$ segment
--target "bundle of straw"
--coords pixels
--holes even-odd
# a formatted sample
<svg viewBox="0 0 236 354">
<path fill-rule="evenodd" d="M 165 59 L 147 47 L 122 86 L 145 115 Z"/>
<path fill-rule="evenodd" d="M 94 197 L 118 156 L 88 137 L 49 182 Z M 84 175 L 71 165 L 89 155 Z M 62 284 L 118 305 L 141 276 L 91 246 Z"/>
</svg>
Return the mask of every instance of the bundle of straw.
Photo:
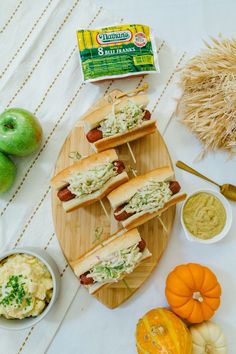
<svg viewBox="0 0 236 354">
<path fill-rule="evenodd" d="M 227 151 L 231 154 L 235 154 L 236 150 L 236 39 L 216 39 L 212 38 L 212 45 L 205 43 L 207 47 L 198 55 L 192 58 L 182 70 L 181 75 L 181 86 L 183 90 L 183 94 L 178 103 L 177 112 L 182 122 L 196 135 L 203 145 L 202 158 L 209 150 L 223 149 Z"/>
</svg>

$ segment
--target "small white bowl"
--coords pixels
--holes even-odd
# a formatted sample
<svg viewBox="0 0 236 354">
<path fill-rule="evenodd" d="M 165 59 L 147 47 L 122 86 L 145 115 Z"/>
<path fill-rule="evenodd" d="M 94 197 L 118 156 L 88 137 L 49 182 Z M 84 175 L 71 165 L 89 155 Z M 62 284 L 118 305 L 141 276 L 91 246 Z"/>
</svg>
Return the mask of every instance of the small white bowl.
<svg viewBox="0 0 236 354">
<path fill-rule="evenodd" d="M 40 315 L 36 317 L 32 317 L 21 319 L 7 319 L 0 315 L 0 328 L 11 330 L 22 330 L 33 326 L 40 321 L 46 316 L 53 306 L 57 299 L 59 293 L 60 285 L 60 275 L 56 264 L 54 260 L 43 250 L 36 248 L 26 247 L 28 248 L 18 248 L 11 250 L 5 252 L 0 254 L 0 263 L 4 259 L 14 254 L 28 254 L 38 258 L 41 262 L 45 264 L 51 275 L 52 276 L 53 286 L 52 298 L 47 306 Z"/>
<path fill-rule="evenodd" d="M 231 227 L 232 223 L 232 210 L 230 204 L 226 198 L 220 193 L 214 190 L 208 189 L 200 189 L 189 195 L 185 201 L 182 206 L 181 213 L 181 223 L 185 233 L 187 239 L 191 241 L 207 244 L 211 244 L 219 241 L 225 237 L 228 233 Z M 187 202 L 192 196 L 197 194 L 201 192 L 203 192 L 211 194 L 218 198 L 222 203 L 225 209 L 226 213 L 226 222 L 224 227 L 221 232 L 217 235 L 207 240 L 201 239 L 193 235 L 187 228 L 184 222 L 183 217 L 183 211 L 185 206 Z"/>
</svg>

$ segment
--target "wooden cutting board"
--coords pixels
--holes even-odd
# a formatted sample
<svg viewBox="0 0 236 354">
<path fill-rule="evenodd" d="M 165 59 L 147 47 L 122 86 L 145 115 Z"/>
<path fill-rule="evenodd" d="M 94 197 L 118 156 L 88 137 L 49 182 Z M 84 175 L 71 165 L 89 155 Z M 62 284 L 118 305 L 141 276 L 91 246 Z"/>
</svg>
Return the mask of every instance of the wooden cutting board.
<svg viewBox="0 0 236 354">
<path fill-rule="evenodd" d="M 52 191 L 52 203 L 53 217 L 56 233 L 63 252 L 69 263 L 75 260 L 108 237 L 120 227 L 113 217 L 108 220 L 99 202 L 84 208 L 66 214 L 59 200 L 56 195 L 55 191 Z M 153 256 L 137 267 L 133 273 L 125 277 L 125 281 L 118 282 L 100 290 L 94 296 L 105 305 L 110 308 L 114 308 L 120 305 L 139 289 L 152 272 L 157 265 L 166 248 L 173 223 L 175 215 L 175 206 L 167 210 L 161 217 L 166 228 L 166 232 L 157 217 L 138 228 Z M 127 145 L 123 145 L 117 148 L 119 158 L 124 162 L 126 166 L 130 166 L 136 170 L 138 175 L 145 173 L 157 167 L 172 165 L 168 150 L 159 131 L 153 134 L 132 142 L 131 146 L 137 161 L 135 166 L 130 155 Z M 55 173 L 74 163 L 70 156 L 75 152 L 79 152 L 83 157 L 94 153 L 86 139 L 80 122 L 73 128 L 63 145 L 57 160 Z M 122 91 L 114 90 L 95 104 L 93 110 L 100 107 L 109 100 Z M 104 197 L 103 202 L 110 216 L 110 208 L 108 200 Z M 130 169 L 129 174 L 130 178 L 134 177 Z"/>
</svg>

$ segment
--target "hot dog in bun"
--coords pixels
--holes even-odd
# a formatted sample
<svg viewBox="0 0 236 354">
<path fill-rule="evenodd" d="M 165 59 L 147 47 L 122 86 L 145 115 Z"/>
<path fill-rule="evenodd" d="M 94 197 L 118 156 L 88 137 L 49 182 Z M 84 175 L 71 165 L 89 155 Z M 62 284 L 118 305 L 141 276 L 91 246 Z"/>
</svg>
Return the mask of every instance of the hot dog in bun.
<svg viewBox="0 0 236 354">
<path fill-rule="evenodd" d="M 126 229 L 131 229 L 142 224 L 156 216 L 161 215 L 162 212 L 186 198 L 186 194 L 179 194 L 181 188 L 178 182 L 174 178 L 174 173 L 170 167 L 161 167 L 163 168 L 158 168 L 141 176 L 136 177 L 112 191 L 107 197 L 109 199 L 111 206 L 114 211 L 114 216 L 116 220 L 121 222 L 122 226 Z"/>
<path fill-rule="evenodd" d="M 88 288 L 90 294 L 93 294 L 103 287 L 115 282 L 117 282 L 133 271 L 140 263 L 142 261 L 150 257 L 151 255 L 146 246 L 146 242 L 141 237 L 137 229 L 133 229 L 125 233 L 121 236 L 117 234 L 102 242 L 103 243 L 92 250 L 75 261 L 70 263 L 76 275 L 80 280 L 81 284 Z"/>
<path fill-rule="evenodd" d="M 94 154 L 80 160 L 62 171 L 52 178 L 51 185 L 58 191 L 57 196 L 62 202 L 63 207 L 67 213 L 68 212 L 83 206 L 91 204 L 101 199 L 114 189 L 129 179 L 124 166 L 123 162 L 119 160 L 115 150 L 111 149 L 97 154 Z"/>
<path fill-rule="evenodd" d="M 148 134 L 154 133 L 156 130 L 156 125 L 155 120 L 151 119 L 151 113 L 146 108 L 148 101 L 148 96 L 144 94 L 137 94 L 137 95 L 122 97 L 104 105 L 100 108 L 89 112 L 82 117 L 82 121 L 87 140 L 90 142 L 95 151 L 99 152 L 109 148 L 115 147 L 142 137 Z"/>
</svg>

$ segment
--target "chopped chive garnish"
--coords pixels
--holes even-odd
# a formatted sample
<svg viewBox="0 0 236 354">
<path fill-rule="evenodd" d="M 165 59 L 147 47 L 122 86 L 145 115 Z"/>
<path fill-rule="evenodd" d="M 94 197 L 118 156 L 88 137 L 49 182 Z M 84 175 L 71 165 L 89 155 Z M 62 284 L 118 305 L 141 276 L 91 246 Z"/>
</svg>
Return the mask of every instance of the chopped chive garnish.
<svg viewBox="0 0 236 354">
<path fill-rule="evenodd" d="M 14 301 L 16 307 L 17 304 L 19 308 L 20 306 L 25 299 L 26 304 L 29 306 L 31 302 L 29 298 L 27 296 L 26 298 L 26 293 L 24 287 L 25 283 L 21 282 L 22 275 L 13 275 L 9 277 L 9 278 L 5 288 L 7 289 L 6 291 L 6 295 L 2 297 L 0 301 L 0 305 L 2 305 L 5 307 L 8 305 L 12 305 Z"/>
</svg>

